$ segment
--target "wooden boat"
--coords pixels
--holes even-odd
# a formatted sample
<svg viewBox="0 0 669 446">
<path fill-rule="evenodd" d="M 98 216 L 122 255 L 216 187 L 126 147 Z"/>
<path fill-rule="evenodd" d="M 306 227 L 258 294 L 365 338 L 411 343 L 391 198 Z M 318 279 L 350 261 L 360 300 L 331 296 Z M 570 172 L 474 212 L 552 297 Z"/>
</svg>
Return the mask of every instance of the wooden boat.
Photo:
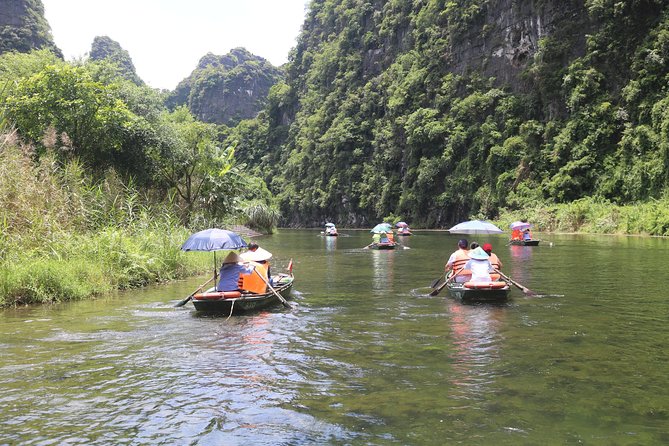
<svg viewBox="0 0 669 446">
<path fill-rule="evenodd" d="M 336 232 L 326 232 L 325 231 L 324 236 L 338 236 L 338 233 Z"/>
<path fill-rule="evenodd" d="M 509 244 L 515 246 L 538 246 L 541 240 L 536 239 L 522 240 L 513 240 L 513 239 L 509 241 Z"/>
<path fill-rule="evenodd" d="M 458 283 L 452 282 L 447 284 L 448 292 L 450 296 L 464 302 L 499 302 L 507 300 L 510 290 L 509 285 L 505 282 L 498 282 L 480 283 L 472 282 Z"/>
<path fill-rule="evenodd" d="M 374 243 L 370 245 L 369 246 L 370 249 L 385 250 L 395 249 L 398 245 L 398 243 L 394 242 L 381 242 L 377 243 Z"/>
<path fill-rule="evenodd" d="M 409 231 L 403 232 L 398 231 L 397 234 L 397 236 L 410 236 L 413 234 Z"/>
<path fill-rule="evenodd" d="M 235 314 L 239 314 L 264 308 L 277 304 L 281 300 L 270 290 L 263 294 L 243 293 L 238 291 L 220 292 L 216 292 L 215 287 L 207 290 L 206 292 L 194 295 L 192 301 L 197 311 L 214 313 Z M 286 300 L 290 294 L 294 278 L 292 274 L 281 274 L 273 276 L 274 289 Z"/>
</svg>

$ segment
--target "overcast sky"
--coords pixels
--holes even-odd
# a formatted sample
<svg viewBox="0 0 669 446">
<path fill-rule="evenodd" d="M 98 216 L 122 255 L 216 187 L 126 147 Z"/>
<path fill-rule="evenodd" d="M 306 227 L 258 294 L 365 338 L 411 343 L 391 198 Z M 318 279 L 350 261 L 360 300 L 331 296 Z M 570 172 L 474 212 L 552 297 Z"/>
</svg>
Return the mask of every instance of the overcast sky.
<svg viewBox="0 0 669 446">
<path fill-rule="evenodd" d="M 234 47 L 244 47 L 254 54 L 264 58 L 277 66 L 286 62 L 290 49 L 294 47 L 304 19 L 307 0 L 43 0 L 46 18 L 50 24 L 56 45 L 62 50 L 67 60 L 84 56 L 89 52 L 94 36 L 107 36 L 116 41 L 129 53 L 139 76 L 151 86 L 157 88 L 172 89 L 192 72 L 200 58 L 209 52 L 219 55 L 227 54 Z"/>
</svg>

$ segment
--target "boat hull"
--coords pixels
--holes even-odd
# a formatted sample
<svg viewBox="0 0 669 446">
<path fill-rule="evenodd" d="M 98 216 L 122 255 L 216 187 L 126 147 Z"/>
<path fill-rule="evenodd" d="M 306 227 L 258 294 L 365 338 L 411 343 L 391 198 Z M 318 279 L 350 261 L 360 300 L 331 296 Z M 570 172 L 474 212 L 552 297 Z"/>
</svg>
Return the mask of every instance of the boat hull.
<svg viewBox="0 0 669 446">
<path fill-rule="evenodd" d="M 398 232 L 397 235 L 398 236 L 410 236 L 413 234 L 409 232 L 405 233 Z"/>
<path fill-rule="evenodd" d="M 372 249 L 381 250 L 391 250 L 396 248 L 398 244 L 396 243 L 375 243 L 377 244 L 373 244 L 369 247 Z"/>
<path fill-rule="evenodd" d="M 503 288 L 494 289 L 480 288 L 476 289 L 470 288 L 465 288 L 463 284 L 459 283 L 449 283 L 447 286 L 449 295 L 453 298 L 465 302 L 502 302 L 507 300 L 510 292 L 510 288 L 508 285 Z"/>
<path fill-rule="evenodd" d="M 258 310 L 275 305 L 281 301 L 272 291 L 262 294 L 244 294 L 240 297 L 210 299 L 206 298 L 207 292 L 211 292 L 215 290 L 211 289 L 199 296 L 197 295 L 192 300 L 195 309 L 199 312 L 230 314 L 241 314 Z M 285 299 L 289 298 L 293 282 L 293 276 L 282 275 L 280 276 L 275 276 L 275 284 L 274 289 Z"/>
<path fill-rule="evenodd" d="M 335 237 L 338 236 L 338 233 L 326 233 L 323 235 L 331 237 Z"/>
<path fill-rule="evenodd" d="M 538 246 L 540 242 L 540 240 L 511 240 L 510 239 L 509 244 L 515 246 Z"/>
</svg>

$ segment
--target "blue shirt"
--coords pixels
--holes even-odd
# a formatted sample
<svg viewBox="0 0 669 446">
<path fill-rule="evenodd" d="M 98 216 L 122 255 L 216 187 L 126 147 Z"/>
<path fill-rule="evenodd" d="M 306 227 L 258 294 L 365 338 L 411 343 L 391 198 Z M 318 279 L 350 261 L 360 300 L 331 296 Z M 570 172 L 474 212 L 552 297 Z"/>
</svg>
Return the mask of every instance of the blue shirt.
<svg viewBox="0 0 669 446">
<path fill-rule="evenodd" d="M 249 274 L 254 270 L 250 267 L 239 263 L 227 263 L 223 264 L 219 272 L 220 277 L 216 289 L 218 291 L 233 291 L 238 290 L 238 281 L 241 274 Z"/>
</svg>

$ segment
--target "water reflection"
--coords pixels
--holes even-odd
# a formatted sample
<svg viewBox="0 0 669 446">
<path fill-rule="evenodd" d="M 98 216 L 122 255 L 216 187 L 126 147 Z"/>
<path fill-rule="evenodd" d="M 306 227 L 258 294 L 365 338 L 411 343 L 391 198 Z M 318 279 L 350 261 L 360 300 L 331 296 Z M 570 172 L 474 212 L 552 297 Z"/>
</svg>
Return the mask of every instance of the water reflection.
<svg viewBox="0 0 669 446">
<path fill-rule="evenodd" d="M 373 270 L 373 290 L 379 294 L 383 294 L 390 290 L 392 290 L 393 286 L 394 270 L 393 266 L 396 252 L 393 250 L 375 250 L 371 250 Z"/>
<path fill-rule="evenodd" d="M 338 237 L 328 236 L 324 236 L 325 243 L 325 247 L 326 251 L 333 251 L 336 249 L 337 241 Z"/>
<path fill-rule="evenodd" d="M 487 384 L 491 383 L 495 376 L 492 365 L 500 359 L 500 341 L 499 330 L 506 317 L 506 310 L 503 306 L 489 305 L 466 305 L 453 301 L 449 301 L 448 310 L 451 316 L 451 329 L 453 337 L 453 358 L 454 362 L 453 369 L 457 372 L 451 376 L 451 381 L 454 386 L 466 389 L 470 392 L 482 392 Z"/>
</svg>

